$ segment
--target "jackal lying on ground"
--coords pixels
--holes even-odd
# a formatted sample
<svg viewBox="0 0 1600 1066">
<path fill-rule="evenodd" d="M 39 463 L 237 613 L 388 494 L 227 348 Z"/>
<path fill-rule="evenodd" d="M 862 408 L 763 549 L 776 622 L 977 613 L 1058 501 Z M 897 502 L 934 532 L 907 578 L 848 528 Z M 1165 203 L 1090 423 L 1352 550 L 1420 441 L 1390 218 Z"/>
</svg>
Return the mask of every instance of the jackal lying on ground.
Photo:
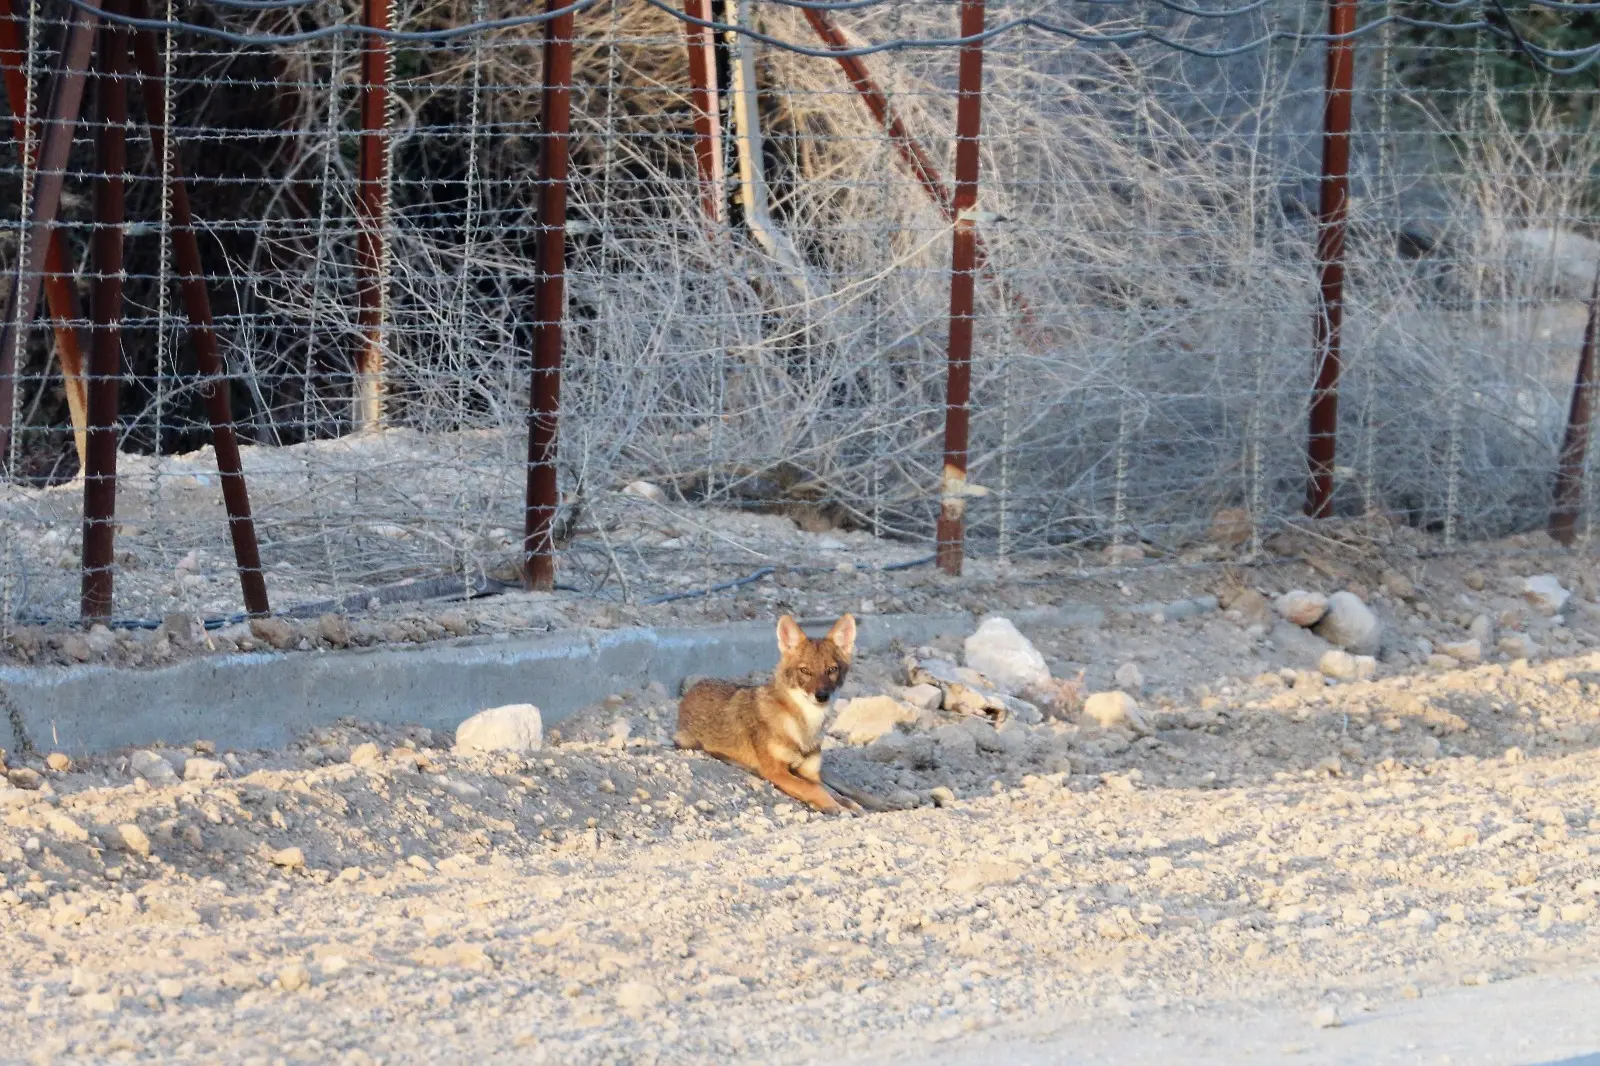
<svg viewBox="0 0 1600 1066">
<path fill-rule="evenodd" d="M 776 628 L 780 657 L 772 682 L 762 686 L 742 686 L 722 680 L 704 680 L 689 688 L 680 701 L 675 742 L 680 748 L 701 750 L 756 773 L 793 798 L 825 812 L 889 809 L 881 800 L 824 778 L 819 738 L 831 698 L 848 674 L 856 637 L 856 620 L 846 613 L 820 641 L 808 638 L 791 616 L 781 617 Z"/>
</svg>

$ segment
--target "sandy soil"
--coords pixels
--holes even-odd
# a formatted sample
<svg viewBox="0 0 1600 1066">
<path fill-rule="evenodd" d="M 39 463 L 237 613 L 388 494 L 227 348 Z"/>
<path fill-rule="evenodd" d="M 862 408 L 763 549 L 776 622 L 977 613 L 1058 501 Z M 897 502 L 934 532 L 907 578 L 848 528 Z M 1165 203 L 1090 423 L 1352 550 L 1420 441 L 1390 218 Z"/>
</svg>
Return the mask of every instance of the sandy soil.
<svg viewBox="0 0 1600 1066">
<path fill-rule="evenodd" d="M 1600 963 L 1600 639 L 1583 557 L 1484 549 L 1463 558 L 1416 558 L 1404 569 L 1308 551 L 1298 562 L 1218 574 L 1124 571 L 1097 584 L 1060 576 L 1007 586 L 930 586 L 961 605 L 1097 600 L 1111 609 L 1102 627 L 1027 631 L 1059 678 L 1084 670 L 1089 688 L 1137 687 L 1146 729 L 1103 729 L 1076 716 L 994 726 L 936 711 L 865 747 L 834 740 L 825 758 L 845 777 L 907 808 L 848 820 L 811 815 L 731 767 L 669 748 L 674 693 L 623 693 L 547 730 L 546 750 L 528 756 L 456 757 L 444 735 L 340 723 L 284 751 L 212 753 L 204 740 L 159 755 L 215 779 L 151 784 L 149 754 L 125 753 L 53 770 L 40 752 L 8 756 L 22 786 L 0 790 L 0 1016 L 17 1019 L 4 1061 L 527 1062 L 884 1061 L 981 1062 L 984 1047 L 1065 1047 L 1059 1019 L 1093 1018 L 1111 1061 L 1195 1022 L 1220 1049 L 1258 1024 L 1260 1062 L 1292 1045 L 1316 1048 L 1452 990 L 1501 994 L 1523 977 Z M 1314 672 L 1328 646 L 1307 631 L 1254 613 L 1246 587 L 1272 594 L 1292 587 L 1361 589 L 1390 630 L 1373 680 L 1333 685 Z M 890 691 L 903 679 L 897 652 L 862 658 L 843 697 Z M 1171 619 L 1124 609 L 1215 589 L 1235 607 Z M 1525 579 L 1548 571 L 1575 593 L 1557 614 L 1524 596 Z M 1472 633 L 1483 635 L 1480 664 L 1440 656 Z"/>
</svg>

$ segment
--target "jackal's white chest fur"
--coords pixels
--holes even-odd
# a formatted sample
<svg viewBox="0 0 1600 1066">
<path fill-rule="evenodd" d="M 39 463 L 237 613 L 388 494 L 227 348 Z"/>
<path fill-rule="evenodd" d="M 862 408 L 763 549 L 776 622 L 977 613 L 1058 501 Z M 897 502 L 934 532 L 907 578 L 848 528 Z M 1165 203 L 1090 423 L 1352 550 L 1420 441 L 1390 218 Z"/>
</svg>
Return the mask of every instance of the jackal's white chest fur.
<svg viewBox="0 0 1600 1066">
<path fill-rule="evenodd" d="M 794 736 L 793 739 L 802 750 L 809 750 L 815 743 L 820 733 L 828 708 L 827 704 L 819 704 L 810 693 L 800 688 L 790 687 L 785 692 L 789 703 L 800 712 L 799 719 L 792 719 L 796 731 L 803 731 L 803 735 Z"/>
</svg>

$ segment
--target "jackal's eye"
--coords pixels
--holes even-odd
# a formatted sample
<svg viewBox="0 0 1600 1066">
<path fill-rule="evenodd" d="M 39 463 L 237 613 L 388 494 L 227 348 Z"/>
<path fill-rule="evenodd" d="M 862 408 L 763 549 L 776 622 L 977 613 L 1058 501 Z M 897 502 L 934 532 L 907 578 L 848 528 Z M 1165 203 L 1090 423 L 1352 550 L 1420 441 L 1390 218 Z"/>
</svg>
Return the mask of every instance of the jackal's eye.
<svg viewBox="0 0 1600 1066">
<path fill-rule="evenodd" d="M 814 672 L 807 668 L 802 668 L 797 671 L 797 675 L 800 680 L 807 683 L 813 680 L 814 676 Z"/>
</svg>

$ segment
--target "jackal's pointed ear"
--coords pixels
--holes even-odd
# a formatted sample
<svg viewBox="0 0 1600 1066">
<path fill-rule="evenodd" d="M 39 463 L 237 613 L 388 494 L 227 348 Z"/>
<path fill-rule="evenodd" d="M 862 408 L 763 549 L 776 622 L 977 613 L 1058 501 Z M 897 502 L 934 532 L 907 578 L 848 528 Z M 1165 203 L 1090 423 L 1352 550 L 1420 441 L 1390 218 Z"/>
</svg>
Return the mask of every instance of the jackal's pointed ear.
<svg viewBox="0 0 1600 1066">
<path fill-rule="evenodd" d="M 841 649 L 847 658 L 852 657 L 856 638 L 857 629 L 855 620 L 851 614 L 846 614 L 839 618 L 829 632 L 828 637 L 837 647 Z"/>
<path fill-rule="evenodd" d="M 807 638 L 795 620 L 790 615 L 784 615 L 780 619 L 776 628 L 778 643 L 781 653 L 788 654 L 802 645 Z"/>
</svg>

